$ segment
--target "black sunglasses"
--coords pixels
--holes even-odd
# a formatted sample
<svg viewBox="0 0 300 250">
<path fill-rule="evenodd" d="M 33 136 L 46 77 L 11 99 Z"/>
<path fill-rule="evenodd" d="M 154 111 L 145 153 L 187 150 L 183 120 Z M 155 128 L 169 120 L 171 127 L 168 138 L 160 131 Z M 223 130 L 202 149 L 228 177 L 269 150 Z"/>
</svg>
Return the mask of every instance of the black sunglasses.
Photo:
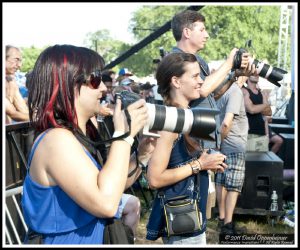
<svg viewBox="0 0 300 250">
<path fill-rule="evenodd" d="M 101 83 L 102 81 L 102 75 L 100 70 L 96 70 L 96 71 L 91 73 L 89 82 L 95 90 L 96 89 L 97 89 Z"/>
</svg>

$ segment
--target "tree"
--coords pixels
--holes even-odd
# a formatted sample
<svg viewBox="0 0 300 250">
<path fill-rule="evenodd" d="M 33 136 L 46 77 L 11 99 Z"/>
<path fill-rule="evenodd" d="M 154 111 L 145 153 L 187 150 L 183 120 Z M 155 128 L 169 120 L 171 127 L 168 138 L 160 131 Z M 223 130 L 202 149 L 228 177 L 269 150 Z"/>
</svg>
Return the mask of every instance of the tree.
<svg viewBox="0 0 300 250">
<path fill-rule="evenodd" d="M 251 40 L 252 42 L 252 47 L 251 51 L 258 60 L 268 60 L 269 63 L 275 66 L 277 65 L 278 50 L 278 39 L 280 20 L 280 6 L 207 6 L 200 11 L 206 18 L 206 25 L 211 37 L 205 48 L 201 54 L 206 60 L 217 60 L 225 58 L 233 47 L 245 47 L 246 41 Z"/>
<path fill-rule="evenodd" d="M 202 8 L 200 11 L 206 18 L 206 26 L 210 36 L 205 49 L 200 52 L 204 59 L 209 62 L 213 60 L 221 60 L 226 58 L 233 47 L 245 47 L 246 41 L 252 40 L 252 48 L 249 49 L 258 60 L 267 60 L 270 65 L 276 66 L 278 54 L 278 39 L 280 20 L 280 6 L 214 6 L 210 5 Z M 161 6 L 144 6 L 137 10 L 130 22 L 129 28 L 134 35 L 137 41 L 140 41 L 148 36 L 154 31 L 172 19 L 175 14 L 186 9 L 189 6 Z M 177 44 L 170 30 L 130 57 L 126 60 L 117 65 L 117 68 L 127 67 L 138 76 L 145 76 L 154 72 L 154 68 L 153 59 L 160 59 L 159 48 L 162 47 L 168 52 Z M 128 50 L 132 45 L 111 39 L 108 30 L 104 30 L 88 34 L 88 46 L 94 49 L 97 40 L 97 50 L 104 58 L 107 64 Z M 290 43 L 288 49 L 288 62 L 290 58 Z"/>
<path fill-rule="evenodd" d="M 124 52 L 130 48 L 130 45 L 122 42 L 123 41 L 116 40 L 111 37 L 109 30 L 105 29 L 101 29 L 103 30 L 99 30 L 94 33 L 90 32 L 88 33 L 86 38 L 84 41 L 85 46 L 98 52 L 104 59 L 106 63 L 106 64 L 110 62 L 116 58 L 124 51 Z"/>
<path fill-rule="evenodd" d="M 205 16 L 207 29 L 210 35 L 210 40 L 208 41 L 204 50 L 199 53 L 208 61 L 224 59 L 234 47 L 245 47 L 246 41 L 252 40 L 252 47 L 250 52 L 254 52 L 254 56 L 259 60 L 267 60 L 269 64 L 276 66 L 278 54 L 278 38 L 280 19 L 280 6 L 206 6 L 199 11 Z M 187 8 L 189 6 L 145 6 L 135 12 L 129 26 L 138 41 L 150 35 L 149 29 L 159 28 L 173 17 L 177 13 Z M 165 51 L 170 51 L 176 43 L 170 30 L 134 55 L 122 63 L 136 72 L 146 75 L 152 72 L 153 68 L 152 61 L 155 58 L 159 58 L 159 47 L 164 47 Z M 291 51 L 289 46 L 288 51 Z"/>
<path fill-rule="evenodd" d="M 159 28 L 167 22 L 171 20 L 174 14 L 187 8 L 189 6 L 144 6 L 134 13 L 134 15 L 130 22 L 129 28 L 133 33 L 136 39 L 137 40 L 141 40 L 150 35 L 154 31 Z M 166 51 L 170 51 L 175 41 L 172 34 L 171 30 L 170 30 L 148 45 L 131 57 L 120 64 L 129 68 L 139 76 L 146 76 L 154 72 L 155 66 L 153 62 L 154 59 L 160 59 L 160 54 L 159 50 L 162 46 Z"/>
<path fill-rule="evenodd" d="M 21 72 L 27 72 L 33 69 L 35 63 L 37 59 L 40 54 L 46 47 L 44 48 L 36 48 L 33 46 L 32 46 L 28 48 L 23 47 L 21 48 L 23 60 L 23 63 L 21 68 Z"/>
</svg>

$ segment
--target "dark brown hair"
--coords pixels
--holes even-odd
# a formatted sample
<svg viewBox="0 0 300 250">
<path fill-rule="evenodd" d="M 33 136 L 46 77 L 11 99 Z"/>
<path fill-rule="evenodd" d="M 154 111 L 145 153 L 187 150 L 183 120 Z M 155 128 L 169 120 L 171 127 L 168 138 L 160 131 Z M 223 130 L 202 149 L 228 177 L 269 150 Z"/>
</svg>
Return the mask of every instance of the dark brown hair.
<svg viewBox="0 0 300 250">
<path fill-rule="evenodd" d="M 196 57 L 192 54 L 188 53 L 183 53 L 179 52 L 181 53 L 172 53 L 164 57 L 158 66 L 156 73 L 156 77 L 158 86 L 158 93 L 163 97 L 165 104 L 169 105 L 170 103 L 170 86 L 171 80 L 173 76 L 179 77 L 183 75 L 185 72 L 185 65 L 188 63 L 198 62 L 197 61 Z"/>
<path fill-rule="evenodd" d="M 193 54 L 187 53 L 183 53 L 173 53 L 168 55 L 164 57 L 158 66 L 156 76 L 158 87 L 158 93 L 163 97 L 165 105 L 170 105 L 171 102 L 170 97 L 170 88 L 171 78 L 174 76 L 181 77 L 185 72 L 185 67 L 187 63 L 192 63 L 197 62 L 197 58 Z M 186 134 L 184 136 L 186 144 L 187 149 L 192 155 L 196 152 L 199 152 L 201 148 L 196 140 L 192 138 Z"/>
<path fill-rule="evenodd" d="M 203 15 L 196 11 L 190 10 L 186 10 L 175 15 L 172 20 L 171 25 L 173 35 L 176 41 L 180 41 L 182 36 L 182 33 L 184 28 L 188 28 L 192 29 L 193 27 L 193 23 L 197 22 L 197 21 L 205 23 L 205 18 Z"/>
</svg>

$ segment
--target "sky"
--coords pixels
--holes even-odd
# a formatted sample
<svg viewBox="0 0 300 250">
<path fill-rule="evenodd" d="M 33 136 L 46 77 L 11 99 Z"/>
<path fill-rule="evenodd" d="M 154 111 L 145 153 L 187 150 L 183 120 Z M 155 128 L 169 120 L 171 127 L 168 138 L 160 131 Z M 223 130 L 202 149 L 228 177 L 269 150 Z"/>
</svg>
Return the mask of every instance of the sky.
<svg viewBox="0 0 300 250">
<path fill-rule="evenodd" d="M 59 44 L 70 44 L 78 46 L 84 46 L 83 42 L 88 32 L 95 32 L 102 29 L 106 29 L 110 30 L 111 37 L 128 43 L 135 43 L 134 37 L 128 30 L 130 20 L 134 11 L 138 10 L 143 5 L 140 3 L 2 3 L 3 21 L 3 38 L 4 44 L 11 44 L 20 47 L 29 47 L 33 45 L 38 48 L 48 45 Z"/>
</svg>

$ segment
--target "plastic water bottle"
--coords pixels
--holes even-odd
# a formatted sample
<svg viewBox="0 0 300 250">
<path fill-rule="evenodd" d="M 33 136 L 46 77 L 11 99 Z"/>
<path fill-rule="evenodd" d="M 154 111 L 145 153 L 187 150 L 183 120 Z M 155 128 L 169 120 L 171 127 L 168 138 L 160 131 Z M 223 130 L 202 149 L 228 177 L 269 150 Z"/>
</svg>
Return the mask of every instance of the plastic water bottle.
<svg viewBox="0 0 300 250">
<path fill-rule="evenodd" d="M 96 120 L 97 118 L 97 122 L 103 122 L 105 117 L 106 116 L 104 116 L 100 114 L 98 114 Z M 104 105 L 106 104 L 106 101 L 104 100 L 99 104 Z"/>
<path fill-rule="evenodd" d="M 270 210 L 273 211 L 278 211 L 278 196 L 275 189 L 274 191 L 273 189 L 273 192 L 271 196 L 271 205 Z"/>
</svg>

